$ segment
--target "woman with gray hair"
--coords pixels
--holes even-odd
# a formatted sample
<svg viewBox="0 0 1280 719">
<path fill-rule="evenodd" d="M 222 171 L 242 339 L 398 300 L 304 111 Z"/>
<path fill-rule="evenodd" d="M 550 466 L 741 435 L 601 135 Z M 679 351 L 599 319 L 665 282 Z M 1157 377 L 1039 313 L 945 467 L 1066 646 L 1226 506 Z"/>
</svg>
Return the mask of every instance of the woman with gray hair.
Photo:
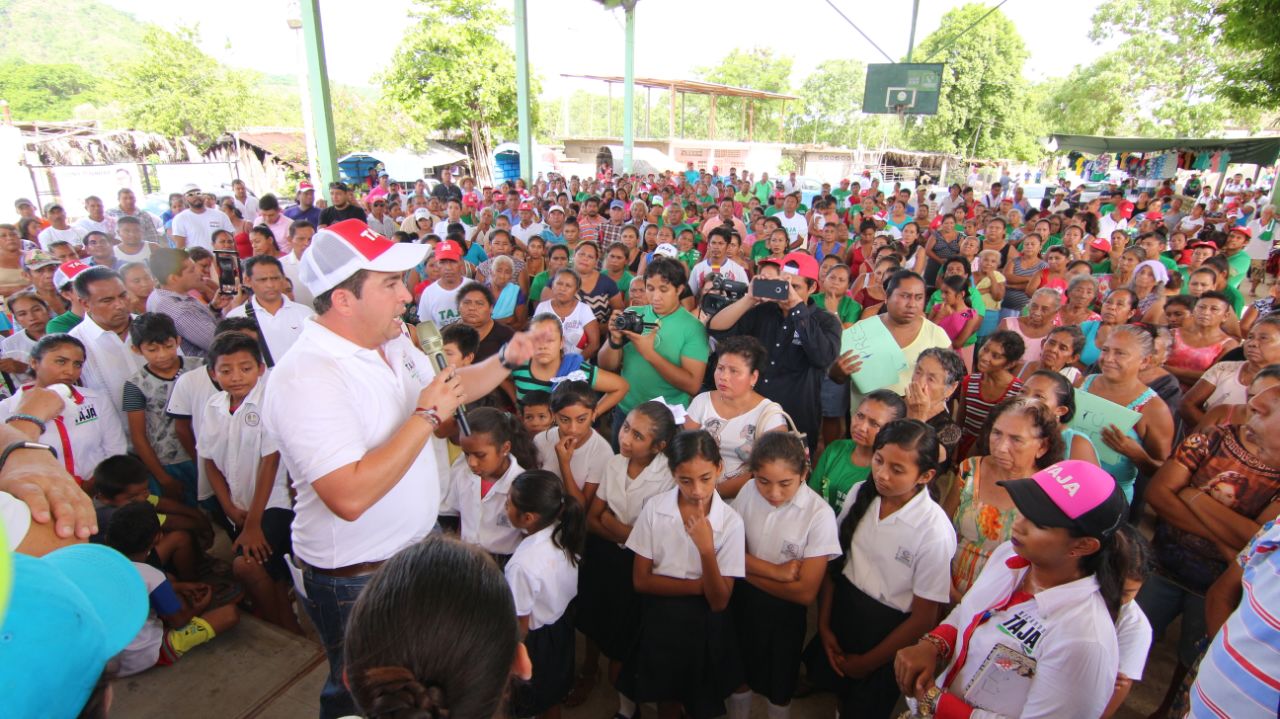
<svg viewBox="0 0 1280 719">
<path fill-rule="evenodd" d="M 490 273 L 487 284 L 494 298 L 492 317 L 494 321 L 517 330 L 523 329 L 528 318 L 528 303 L 520 286 L 515 280 L 517 273 L 515 261 L 508 255 L 498 255 L 490 259 Z"/>
<path fill-rule="evenodd" d="M 1078 326 L 1088 321 L 1099 321 L 1102 317 L 1093 307 L 1100 294 L 1100 288 L 1097 280 L 1091 274 L 1081 274 L 1073 277 L 1068 281 L 1065 303 L 1063 304 L 1053 322 L 1056 326 Z"/>
<path fill-rule="evenodd" d="M 1039 361 L 1042 341 L 1053 328 L 1052 320 L 1058 313 L 1061 306 L 1061 297 L 1056 289 L 1046 287 L 1035 291 L 1026 306 L 1026 313 L 1019 316 L 1005 318 L 1001 321 L 1000 328 L 1014 332 L 1023 338 L 1026 348 L 1022 358 L 1024 362 Z"/>
</svg>

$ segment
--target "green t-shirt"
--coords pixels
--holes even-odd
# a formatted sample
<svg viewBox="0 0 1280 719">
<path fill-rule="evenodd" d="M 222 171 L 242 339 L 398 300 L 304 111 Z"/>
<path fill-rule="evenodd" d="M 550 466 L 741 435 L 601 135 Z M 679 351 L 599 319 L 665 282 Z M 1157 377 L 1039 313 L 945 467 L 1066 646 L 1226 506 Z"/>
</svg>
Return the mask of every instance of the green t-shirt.
<svg viewBox="0 0 1280 719">
<path fill-rule="evenodd" d="M 1061 235 L 1051 235 L 1043 242 L 1041 250 L 1042 252 L 1051 247 L 1063 245 Z"/>
<path fill-rule="evenodd" d="M 83 317 L 77 315 L 70 310 L 55 317 L 49 321 L 46 327 L 46 333 L 50 334 L 59 333 L 66 333 L 70 331 L 83 321 Z"/>
<path fill-rule="evenodd" d="M 754 184 L 752 191 L 762 204 L 768 204 L 774 191 L 774 184 L 770 182 L 761 181 Z"/>
<path fill-rule="evenodd" d="M 584 201 L 591 196 L 589 192 L 581 191 L 575 194 L 575 201 L 580 203 Z"/>
<path fill-rule="evenodd" d="M 835 441 L 827 446 L 818 461 L 809 482 L 810 487 L 821 495 L 838 515 L 843 507 L 845 499 L 856 485 L 869 478 L 870 467 L 855 465 L 849 460 L 856 446 L 852 439 L 845 438 Z"/>
<path fill-rule="evenodd" d="M 1158 259 L 1170 275 L 1178 271 L 1178 264 L 1171 258 L 1161 254 Z"/>
<path fill-rule="evenodd" d="M 655 323 L 661 321 L 661 326 L 656 329 L 657 335 L 654 346 L 656 352 L 672 364 L 680 365 L 682 356 L 706 363 L 709 353 L 709 348 L 705 326 L 692 314 L 682 307 L 660 319 L 649 305 L 629 308 L 639 313 L 646 322 Z M 669 404 L 688 405 L 692 396 L 676 388 L 664 379 L 650 363 L 643 358 L 633 344 L 628 343 L 623 347 L 621 374 L 630 383 L 630 389 L 618 406 L 625 413 L 641 403 L 660 397 Z"/>
<path fill-rule="evenodd" d="M 836 313 L 842 325 L 847 324 L 855 323 L 860 319 L 863 309 L 862 305 L 851 297 L 846 295 L 841 297 Z"/>
<path fill-rule="evenodd" d="M 677 258 L 685 264 L 690 272 L 702 259 L 696 248 L 678 254 Z"/>
<path fill-rule="evenodd" d="M 773 216 L 782 212 L 782 209 L 776 207 L 770 206 L 765 209 L 764 214 L 767 218 Z"/>
<path fill-rule="evenodd" d="M 542 291 L 546 286 L 549 280 L 549 275 L 546 270 L 537 274 L 531 282 L 528 301 L 535 306 L 539 303 Z"/>
<path fill-rule="evenodd" d="M 837 210 L 843 210 L 848 206 L 846 201 L 852 193 L 848 190 L 839 189 L 835 189 L 830 193 L 837 201 Z"/>
<path fill-rule="evenodd" d="M 1096 275 L 1103 274 L 1108 274 L 1112 272 L 1112 266 L 1110 258 L 1098 263 L 1090 263 L 1092 270 L 1092 274 Z"/>
<path fill-rule="evenodd" d="M 980 291 L 974 286 L 970 286 L 968 291 L 971 306 L 977 312 L 979 316 L 985 316 L 986 310 L 986 304 Z M 925 311 L 927 313 L 931 311 L 933 307 L 942 302 L 942 297 L 941 288 L 934 291 L 927 301 Z"/>
<path fill-rule="evenodd" d="M 1251 261 L 1247 253 L 1242 250 L 1226 257 L 1229 267 L 1227 283 L 1228 287 L 1233 289 L 1237 288 L 1242 281 L 1248 274 L 1250 267 Z"/>
<path fill-rule="evenodd" d="M 769 255 L 769 251 L 767 246 L 767 242 L 763 239 L 757 239 L 751 246 L 751 258 L 753 262 L 758 262 Z"/>
<path fill-rule="evenodd" d="M 1237 317 L 1241 315 L 1245 304 L 1243 296 L 1236 287 L 1231 286 L 1229 279 L 1227 286 L 1223 289 L 1222 293 L 1229 299 Z"/>
<path fill-rule="evenodd" d="M 621 278 L 615 281 L 624 298 L 624 306 L 629 300 L 629 289 L 631 284 L 634 279 L 634 275 L 626 269 L 624 271 Z"/>
</svg>

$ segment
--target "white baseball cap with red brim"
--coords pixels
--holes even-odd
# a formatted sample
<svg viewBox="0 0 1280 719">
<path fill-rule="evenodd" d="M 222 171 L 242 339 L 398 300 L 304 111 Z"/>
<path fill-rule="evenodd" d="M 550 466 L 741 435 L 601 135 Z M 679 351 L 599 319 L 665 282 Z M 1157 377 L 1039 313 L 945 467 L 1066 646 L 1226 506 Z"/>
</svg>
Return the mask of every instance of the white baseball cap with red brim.
<svg viewBox="0 0 1280 719">
<path fill-rule="evenodd" d="M 356 219 L 349 219 L 328 226 L 316 233 L 300 261 L 300 280 L 316 296 L 330 290 L 361 270 L 380 272 L 405 272 L 423 261 L 428 248 L 424 245 L 395 242 L 370 229 L 366 223 Z"/>
</svg>

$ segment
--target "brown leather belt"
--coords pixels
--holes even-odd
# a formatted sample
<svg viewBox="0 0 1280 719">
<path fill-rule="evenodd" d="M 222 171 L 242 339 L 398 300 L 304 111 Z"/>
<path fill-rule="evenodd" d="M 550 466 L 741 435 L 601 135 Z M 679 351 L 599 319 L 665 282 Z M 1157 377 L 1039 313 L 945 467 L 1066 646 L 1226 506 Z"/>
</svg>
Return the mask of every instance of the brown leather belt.
<svg viewBox="0 0 1280 719">
<path fill-rule="evenodd" d="M 385 561 L 365 562 L 331 569 L 316 567 L 300 560 L 296 560 L 302 567 L 318 574 L 339 578 L 349 578 L 363 576 L 374 573 Z"/>
</svg>

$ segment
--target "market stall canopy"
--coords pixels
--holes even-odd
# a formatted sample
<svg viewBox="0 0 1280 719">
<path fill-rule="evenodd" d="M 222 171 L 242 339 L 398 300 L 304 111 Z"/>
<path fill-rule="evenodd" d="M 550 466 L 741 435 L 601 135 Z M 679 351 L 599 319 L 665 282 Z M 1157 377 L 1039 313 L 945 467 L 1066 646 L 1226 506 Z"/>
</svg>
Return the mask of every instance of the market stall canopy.
<svg viewBox="0 0 1280 719">
<path fill-rule="evenodd" d="M 1280 137 L 1264 137 L 1229 139 L 1158 138 L 1136 138 L 1055 134 L 1051 137 L 1057 145 L 1057 152 L 1068 152 L 1075 151 L 1094 155 L 1119 152 L 1142 153 L 1187 151 L 1226 151 L 1230 153 L 1230 163 L 1235 164 L 1253 164 L 1261 166 L 1274 165 L 1280 155 Z"/>
<path fill-rule="evenodd" d="M 468 157 L 440 143 L 429 141 L 428 152 L 420 154 L 404 150 L 390 152 L 377 150 L 373 151 L 352 153 L 339 159 L 338 164 L 341 172 L 347 180 L 357 181 L 362 180 L 367 174 L 369 169 L 381 164 L 393 182 L 406 182 L 411 183 L 429 176 L 432 168 L 468 161 Z"/>
</svg>

